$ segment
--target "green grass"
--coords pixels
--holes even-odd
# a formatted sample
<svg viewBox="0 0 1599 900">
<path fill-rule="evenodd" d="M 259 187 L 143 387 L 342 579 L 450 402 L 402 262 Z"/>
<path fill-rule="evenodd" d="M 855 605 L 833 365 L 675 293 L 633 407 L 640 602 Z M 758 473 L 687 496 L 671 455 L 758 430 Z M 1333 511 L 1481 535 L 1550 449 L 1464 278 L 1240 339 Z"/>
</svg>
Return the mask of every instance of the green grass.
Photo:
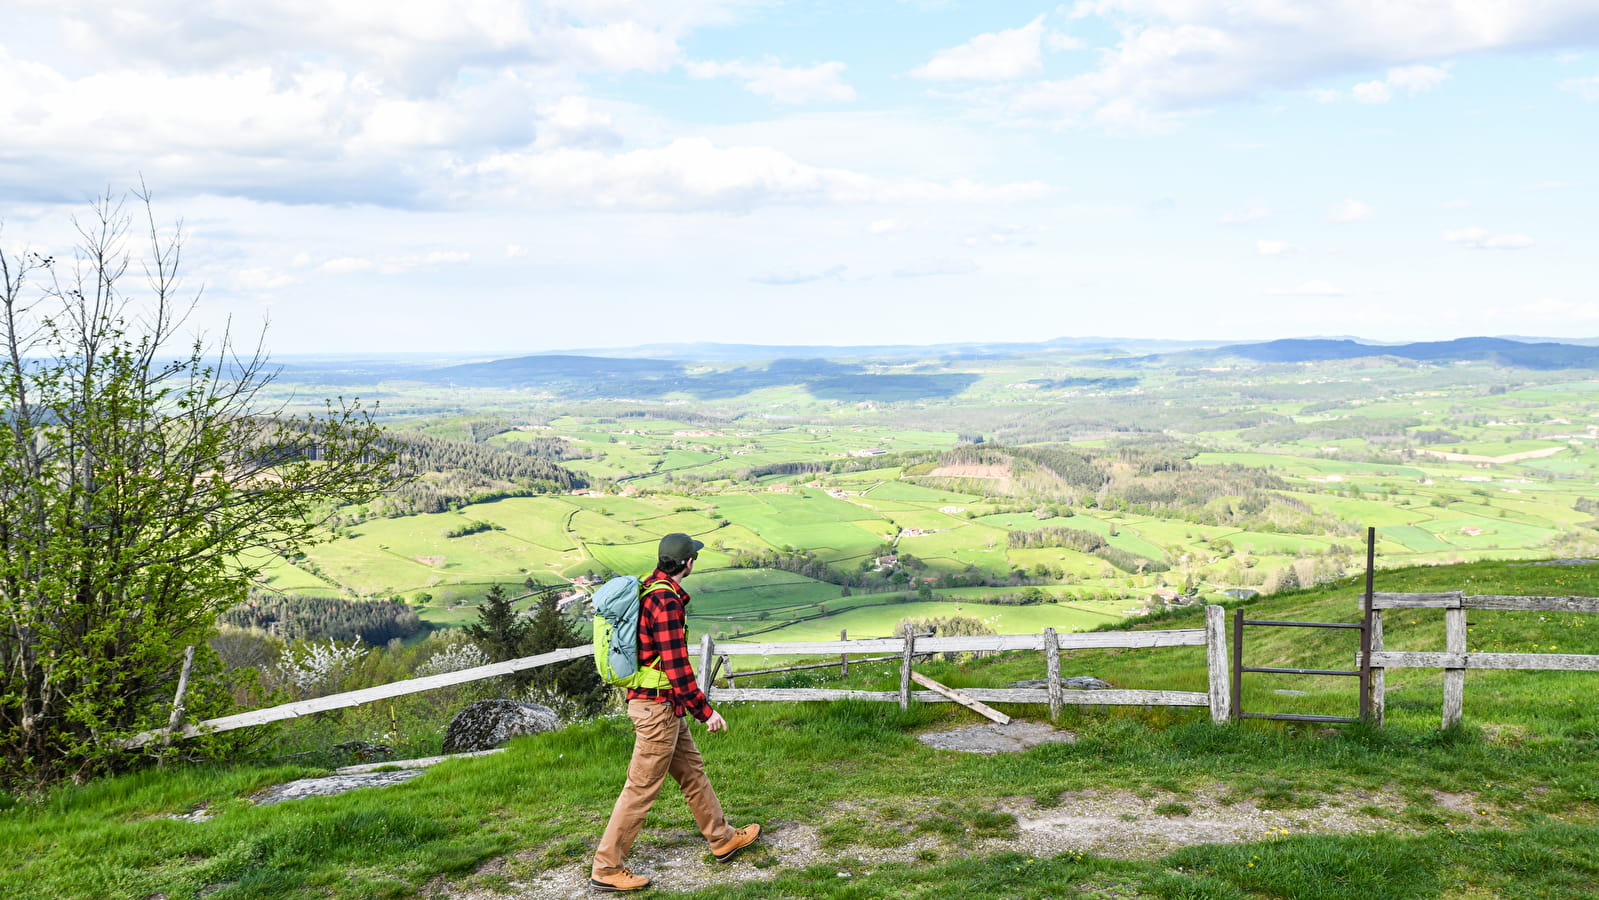
<svg viewBox="0 0 1599 900">
<path fill-rule="evenodd" d="M 824 619 L 787 626 L 760 636 L 761 641 L 800 641 L 836 639 L 839 629 L 847 629 L 853 637 L 878 637 L 892 635 L 896 623 L 906 618 L 933 618 L 959 615 L 981 619 L 998 634 L 1038 633 L 1045 627 L 1053 627 L 1060 631 L 1079 631 L 1096 629 L 1126 617 L 1111 608 L 1124 604 L 1077 604 L 1071 603 L 1012 606 L 950 600 L 928 602 L 891 603 L 855 609 L 830 615 Z M 939 594 L 960 593 L 962 589 L 952 589 Z M 856 596 L 857 601 L 870 599 Z"/>
<path fill-rule="evenodd" d="M 730 733 L 696 735 L 724 805 L 737 820 L 816 827 L 821 859 L 815 866 L 786 868 L 758 849 L 739 865 L 770 867 L 770 882 L 723 881 L 688 895 L 710 898 L 1026 897 L 1301 898 L 1332 900 L 1588 897 L 1599 888 L 1599 676 L 1589 672 L 1468 672 L 1464 726 L 1440 732 L 1441 672 L 1397 669 L 1389 674 L 1388 726 L 1331 728 L 1255 721 L 1217 727 L 1203 710 L 1069 707 L 1058 724 L 1078 740 L 996 758 L 935 751 L 915 741 L 916 733 L 981 721 L 955 705 L 725 703 Z M 612 717 L 513 742 L 506 755 L 447 763 L 401 786 L 259 807 L 247 798 L 265 785 L 323 770 L 267 764 L 170 767 L 61 787 L 41 799 L 0 795 L 0 896 L 28 898 L 347 898 L 423 896 L 438 879 L 470 884 L 483 864 L 502 859 L 507 881 L 531 879 L 547 867 L 583 867 L 614 799 L 632 740 L 626 721 Z M 1219 804 L 1291 811 L 1311 823 L 1319 811 L 1373 797 L 1367 834 L 1321 834 L 1314 829 L 1187 847 L 1153 859 L 1116 859 L 1075 850 L 1037 858 L 977 844 L 1010 839 L 1029 809 L 1070 807 L 1078 792 L 1126 791 L 1155 799 L 1159 817 L 1197 816 L 1217 789 Z M 1599 565 L 1545 566 L 1482 562 L 1378 572 L 1378 590 L 1599 596 Z M 1476 651 L 1599 654 L 1599 615 L 1473 612 L 1467 640 Z M 1205 684 L 1203 647 L 1140 651 L 1075 651 L 1062 660 L 1065 674 L 1092 674 L 1125 687 L 1195 691 Z M 1345 668 L 1354 656 L 1351 633 L 1258 628 L 1247 633 L 1246 665 Z M 1246 709 L 1343 713 L 1354 706 L 1351 679 L 1250 675 L 1244 680 Z M 1250 602 L 1250 618 L 1356 621 L 1359 584 L 1349 581 Z M 929 662 L 917 668 L 952 687 L 995 686 L 1044 675 L 1039 654 L 1011 654 L 959 662 Z M 1385 613 L 1385 644 L 1392 649 L 1434 650 L 1443 647 L 1442 614 L 1435 609 Z M 899 675 L 887 665 L 858 667 L 846 682 L 830 669 L 776 676 L 765 683 L 893 690 Z M 646 823 L 645 846 L 691 841 L 694 824 L 670 788 Z M 707 578 L 707 595 L 758 589 L 786 573 L 720 573 Z M 913 839 L 926 842 L 915 860 L 870 863 L 872 850 Z M 330 742 L 349 711 L 292 726 Z M 1196 627 L 1200 611 L 1184 610 L 1138 628 Z M 1000 608 L 1007 615 L 1063 615 L 1072 606 Z M 166 817 L 204 807 L 216 815 L 210 822 L 180 822 Z M 1006 711 L 1029 720 L 1047 717 L 1042 707 L 1007 705 Z M 919 604 L 884 607 L 897 620 Z M 1460 809 L 1439 802 L 1444 794 L 1468 799 Z M 837 634 L 832 620 L 815 637 Z"/>
</svg>

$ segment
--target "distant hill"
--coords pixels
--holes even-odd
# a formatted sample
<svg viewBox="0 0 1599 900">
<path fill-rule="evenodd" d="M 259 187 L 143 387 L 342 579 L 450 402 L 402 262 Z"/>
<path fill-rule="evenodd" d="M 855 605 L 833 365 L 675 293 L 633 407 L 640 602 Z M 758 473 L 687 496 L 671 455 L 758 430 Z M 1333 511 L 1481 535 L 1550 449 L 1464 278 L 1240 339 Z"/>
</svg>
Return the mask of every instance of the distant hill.
<svg viewBox="0 0 1599 900">
<path fill-rule="evenodd" d="M 978 380 L 976 375 L 960 373 L 871 373 L 860 365 L 818 359 L 778 359 L 759 367 L 743 367 L 707 372 L 692 372 L 681 362 L 653 359 L 558 355 L 524 357 L 453 366 L 410 374 L 413 379 L 460 386 L 558 389 L 567 397 L 603 397 L 654 398 L 681 392 L 702 400 L 736 397 L 763 388 L 800 387 L 821 399 L 888 402 L 945 398 L 958 395 Z"/>
<path fill-rule="evenodd" d="M 1373 345 L 1345 339 L 1286 339 L 1254 344 L 1237 344 L 1183 354 L 1187 356 L 1219 361 L 1228 358 L 1242 358 L 1262 362 L 1283 363 L 1354 359 L 1365 357 L 1384 356 L 1438 363 L 1461 361 L 1486 362 L 1507 366 L 1544 370 L 1578 368 L 1599 368 L 1599 347 L 1548 342 L 1530 343 L 1491 337 L 1468 337 L 1449 341 L 1412 343 L 1396 345 Z"/>
<path fill-rule="evenodd" d="M 642 358 L 705 362 L 754 361 L 784 359 L 827 359 L 990 358 L 1065 351 L 1089 351 L 1119 353 L 1164 353 L 1215 347 L 1224 342 L 1215 340 L 1207 341 L 1085 336 L 1056 338 L 1038 342 L 963 342 L 924 345 L 902 344 L 866 345 L 780 345 L 713 343 L 663 343 L 621 348 L 592 348 L 551 351 L 534 355 L 565 355 L 576 354 L 614 358 Z"/>
</svg>

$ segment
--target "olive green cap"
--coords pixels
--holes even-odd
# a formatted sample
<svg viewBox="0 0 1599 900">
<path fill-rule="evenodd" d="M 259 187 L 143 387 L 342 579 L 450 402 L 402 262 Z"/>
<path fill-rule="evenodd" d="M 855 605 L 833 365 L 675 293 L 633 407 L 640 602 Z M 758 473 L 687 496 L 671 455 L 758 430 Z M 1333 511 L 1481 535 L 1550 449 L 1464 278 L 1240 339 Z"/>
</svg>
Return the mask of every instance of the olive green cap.
<svg viewBox="0 0 1599 900">
<path fill-rule="evenodd" d="M 681 562 L 697 557 L 698 553 L 704 546 L 703 542 L 695 540 L 685 533 L 673 533 L 665 536 L 659 541 L 658 557 Z"/>
</svg>

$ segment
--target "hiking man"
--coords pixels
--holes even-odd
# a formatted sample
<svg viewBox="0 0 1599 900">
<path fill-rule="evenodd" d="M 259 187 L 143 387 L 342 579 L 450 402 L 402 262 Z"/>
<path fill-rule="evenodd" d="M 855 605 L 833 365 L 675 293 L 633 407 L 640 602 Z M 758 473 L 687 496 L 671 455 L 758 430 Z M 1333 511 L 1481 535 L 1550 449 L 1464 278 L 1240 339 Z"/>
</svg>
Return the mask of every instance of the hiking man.
<svg viewBox="0 0 1599 900">
<path fill-rule="evenodd" d="M 725 862 L 758 839 L 762 828 L 756 823 L 735 830 L 724 816 L 684 717 L 689 712 L 713 733 L 727 730 L 727 723 L 711 706 L 698 685 L 689 661 L 685 616 L 690 597 L 678 583 L 690 574 L 703 543 L 681 533 L 672 533 L 659 540 L 657 570 L 643 582 L 638 633 L 638 658 L 641 672 L 654 672 L 646 686 L 627 689 L 627 711 L 635 729 L 635 743 L 624 786 L 596 850 L 591 869 L 591 887 L 604 891 L 633 891 L 649 886 L 651 879 L 631 873 L 623 864 L 668 774 L 677 782 L 709 847 L 718 862 Z"/>
</svg>

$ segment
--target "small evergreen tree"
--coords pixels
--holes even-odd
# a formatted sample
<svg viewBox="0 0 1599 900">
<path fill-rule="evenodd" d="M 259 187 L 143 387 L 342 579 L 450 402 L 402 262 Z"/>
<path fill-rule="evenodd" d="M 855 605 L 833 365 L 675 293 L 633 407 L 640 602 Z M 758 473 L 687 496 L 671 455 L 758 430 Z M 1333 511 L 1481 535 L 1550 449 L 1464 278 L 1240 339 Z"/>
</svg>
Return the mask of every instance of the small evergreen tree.
<svg viewBox="0 0 1599 900">
<path fill-rule="evenodd" d="M 490 589 L 478 611 L 479 623 L 465 626 L 465 630 L 472 640 L 492 661 L 499 662 L 514 659 L 526 655 L 522 650 L 531 630 L 531 623 L 519 617 L 501 586 L 497 584 Z M 520 679 L 527 673 L 518 673 L 511 678 Z"/>
<path fill-rule="evenodd" d="M 544 592 L 534 615 L 530 618 L 518 615 L 500 585 L 491 588 L 479 610 L 479 622 L 465 627 L 468 635 L 491 660 L 497 662 L 526 657 L 582 644 L 583 640 L 560 613 L 554 592 Z M 506 675 L 504 682 L 507 692 L 520 694 L 530 689 L 552 691 L 568 699 L 585 714 L 594 714 L 603 709 L 610 696 L 610 688 L 599 676 L 590 659 L 577 659 Z"/>
<path fill-rule="evenodd" d="M 552 690 L 570 700 L 586 714 L 597 714 L 605 707 L 611 694 L 611 687 L 602 680 L 590 658 L 580 658 L 530 671 L 533 686 Z M 580 645 L 585 642 L 559 610 L 555 592 L 546 592 L 540 600 L 537 612 L 532 620 L 525 643 L 526 656 Z"/>
</svg>

